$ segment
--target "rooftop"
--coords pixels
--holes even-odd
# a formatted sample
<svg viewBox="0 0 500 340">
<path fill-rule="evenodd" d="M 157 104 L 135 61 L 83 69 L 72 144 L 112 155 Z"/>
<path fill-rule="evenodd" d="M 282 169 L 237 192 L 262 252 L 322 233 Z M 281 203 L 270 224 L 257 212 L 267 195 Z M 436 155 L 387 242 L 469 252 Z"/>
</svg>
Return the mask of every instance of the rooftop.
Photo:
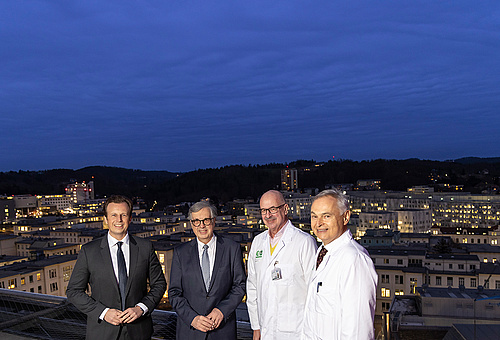
<svg viewBox="0 0 500 340">
<path fill-rule="evenodd" d="M 42 339 L 63 340 L 84 339 L 86 328 L 86 316 L 78 310 L 63 297 L 17 291 L 5 289 L 0 289 L 0 339 Z M 154 310 L 152 314 L 154 328 L 153 339 L 175 339 L 176 321 L 176 313 L 162 310 Z M 252 331 L 248 322 L 237 321 L 237 340 L 252 340 Z"/>
</svg>

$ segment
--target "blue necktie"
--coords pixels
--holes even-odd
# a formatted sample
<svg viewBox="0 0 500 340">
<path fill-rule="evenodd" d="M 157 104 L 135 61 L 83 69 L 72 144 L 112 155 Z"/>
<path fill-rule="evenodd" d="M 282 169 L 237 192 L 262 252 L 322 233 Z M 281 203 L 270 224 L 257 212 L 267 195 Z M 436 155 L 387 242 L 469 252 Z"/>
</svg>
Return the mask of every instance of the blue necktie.
<svg viewBox="0 0 500 340">
<path fill-rule="evenodd" d="M 210 283 L 210 263 L 208 254 L 207 250 L 209 246 L 205 244 L 203 247 L 202 260 L 202 271 L 203 277 L 205 284 L 207 292 L 208 291 Z"/>
<path fill-rule="evenodd" d="M 118 272 L 119 286 L 121 298 L 122 310 L 125 310 L 126 305 L 125 301 L 126 295 L 126 288 L 128 276 L 127 273 L 125 258 L 123 252 L 121 248 L 123 242 L 117 242 L 118 248 L 117 252 Z"/>
</svg>

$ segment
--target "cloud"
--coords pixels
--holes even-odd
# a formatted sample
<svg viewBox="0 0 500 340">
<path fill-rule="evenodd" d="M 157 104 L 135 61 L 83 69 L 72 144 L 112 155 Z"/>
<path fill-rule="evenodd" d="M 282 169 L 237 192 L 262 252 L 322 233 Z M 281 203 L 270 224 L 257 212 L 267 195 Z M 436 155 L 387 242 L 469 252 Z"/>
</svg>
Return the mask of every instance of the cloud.
<svg viewBox="0 0 500 340">
<path fill-rule="evenodd" d="M 202 1 L 167 2 L 163 1 L 88 1 L 81 3 L 62 1 L 4 2 L 0 4 L 1 38 L 3 47 L 0 53 L 0 124 L 5 132 L 0 135 L 0 144 L 10 146 L 1 151 L 3 170 L 66 167 L 74 168 L 94 164 L 177 171 L 239 163 L 287 162 L 300 158 L 330 159 L 333 153 L 354 159 L 419 157 L 445 159 L 467 155 L 499 156 L 492 140 L 497 133 L 500 71 L 499 23 L 500 6 L 496 2 L 354 1 L 349 3 L 257 0 L 249 2 L 229 1 L 210 2 Z"/>
</svg>

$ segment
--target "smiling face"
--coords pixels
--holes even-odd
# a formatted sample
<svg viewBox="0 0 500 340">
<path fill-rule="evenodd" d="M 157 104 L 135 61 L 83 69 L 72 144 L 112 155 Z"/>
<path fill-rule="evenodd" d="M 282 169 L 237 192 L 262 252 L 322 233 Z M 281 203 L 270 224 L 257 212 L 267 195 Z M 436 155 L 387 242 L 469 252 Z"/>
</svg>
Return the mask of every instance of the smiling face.
<svg viewBox="0 0 500 340">
<path fill-rule="evenodd" d="M 212 218 L 210 208 L 206 207 L 196 212 L 192 212 L 191 215 L 192 220 L 199 220 L 201 221 L 206 219 L 210 219 L 210 223 L 207 227 L 202 221 L 198 227 L 197 227 L 192 224 L 193 231 L 200 242 L 207 244 L 212 238 L 215 224 L 215 220 L 216 219 Z"/>
<path fill-rule="evenodd" d="M 131 221 L 131 217 L 129 211 L 129 206 L 124 202 L 122 203 L 109 203 L 106 210 L 107 214 L 104 218 L 105 223 L 108 225 L 109 230 L 109 234 L 113 237 L 118 240 L 122 240 L 126 236 L 129 225 Z"/>
<path fill-rule="evenodd" d="M 350 216 L 350 212 L 348 209 L 343 215 L 340 212 L 337 200 L 330 196 L 324 196 L 315 200 L 311 207 L 311 227 L 316 236 L 326 245 L 338 238 L 346 231 Z"/>
</svg>

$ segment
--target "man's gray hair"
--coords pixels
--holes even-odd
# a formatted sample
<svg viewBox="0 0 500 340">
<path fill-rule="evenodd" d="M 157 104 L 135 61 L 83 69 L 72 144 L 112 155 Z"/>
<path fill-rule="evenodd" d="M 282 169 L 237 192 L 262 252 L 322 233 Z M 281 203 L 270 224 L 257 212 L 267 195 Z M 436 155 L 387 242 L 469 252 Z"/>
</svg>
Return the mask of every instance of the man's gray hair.
<svg viewBox="0 0 500 340">
<path fill-rule="evenodd" d="M 205 208 L 209 208 L 210 210 L 211 218 L 215 218 L 217 215 L 217 210 L 215 206 L 205 199 L 194 204 L 189 208 L 188 215 L 188 219 L 191 220 L 192 218 L 192 213 L 196 213 Z"/>
<path fill-rule="evenodd" d="M 316 200 L 322 197 L 331 197 L 335 199 L 336 199 L 340 213 L 340 214 L 344 214 L 348 209 L 349 211 L 349 202 L 347 196 L 343 194 L 343 193 L 336 189 L 328 189 L 322 191 L 313 198 L 312 203 Z"/>
</svg>

